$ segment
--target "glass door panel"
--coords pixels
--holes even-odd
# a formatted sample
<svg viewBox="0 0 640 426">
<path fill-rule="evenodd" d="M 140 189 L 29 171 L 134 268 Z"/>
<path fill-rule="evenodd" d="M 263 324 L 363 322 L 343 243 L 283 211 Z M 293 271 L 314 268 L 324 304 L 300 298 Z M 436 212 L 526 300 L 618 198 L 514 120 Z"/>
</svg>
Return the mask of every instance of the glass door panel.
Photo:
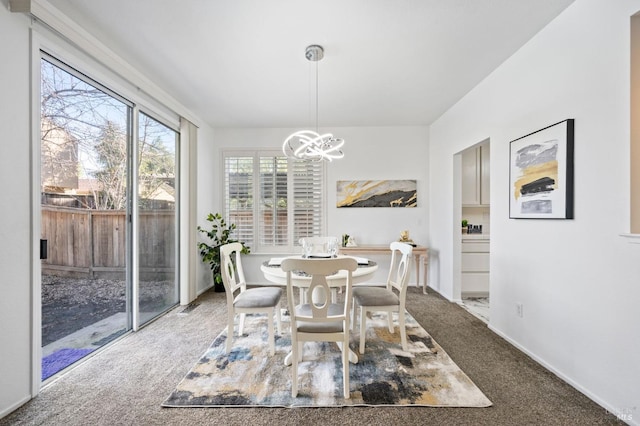
<svg viewBox="0 0 640 426">
<path fill-rule="evenodd" d="M 45 56 L 41 61 L 41 250 L 44 258 L 41 262 L 42 302 L 42 380 L 46 380 L 71 364 L 121 335 L 131 328 L 130 287 L 128 276 L 127 209 L 128 201 L 128 148 L 131 144 L 131 105 L 59 61 Z"/>
<path fill-rule="evenodd" d="M 177 211 L 176 207 L 177 195 L 176 177 L 177 173 L 177 156 L 178 133 L 144 113 L 140 113 L 139 118 L 137 150 L 138 154 L 137 174 L 138 178 L 137 228 L 138 232 L 138 259 L 139 263 L 138 280 L 139 289 L 138 294 L 139 324 L 144 324 L 178 303 L 179 299 L 179 292 L 177 274 Z"/>
</svg>

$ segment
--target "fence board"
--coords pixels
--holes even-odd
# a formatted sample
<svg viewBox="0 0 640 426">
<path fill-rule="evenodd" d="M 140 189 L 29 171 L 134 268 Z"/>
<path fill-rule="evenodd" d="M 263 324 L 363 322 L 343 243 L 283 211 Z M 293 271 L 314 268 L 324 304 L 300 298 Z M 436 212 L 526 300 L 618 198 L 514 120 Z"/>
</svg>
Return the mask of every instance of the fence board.
<svg viewBox="0 0 640 426">
<path fill-rule="evenodd" d="M 90 276 L 95 271 L 124 271 L 126 266 L 126 239 L 127 219 L 125 210 L 93 210 L 56 206 L 42 205 L 41 216 L 42 239 L 48 239 L 48 259 L 42 261 L 44 269 L 59 270 L 66 268 L 71 272 L 86 271 Z M 172 210 L 154 210 L 139 212 L 139 263 L 141 269 L 161 271 L 176 268 L 176 235 L 175 230 L 176 212 Z"/>
</svg>

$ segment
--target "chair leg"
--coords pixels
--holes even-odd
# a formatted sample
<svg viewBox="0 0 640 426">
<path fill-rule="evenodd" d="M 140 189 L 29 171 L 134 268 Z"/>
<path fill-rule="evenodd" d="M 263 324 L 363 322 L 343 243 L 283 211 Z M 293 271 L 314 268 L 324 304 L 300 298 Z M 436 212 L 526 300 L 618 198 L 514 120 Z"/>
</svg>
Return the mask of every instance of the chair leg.
<svg viewBox="0 0 640 426">
<path fill-rule="evenodd" d="M 345 338 L 343 342 L 342 352 L 343 374 L 343 390 L 345 400 L 350 398 L 349 371 L 349 340 L 348 335 L 349 335 L 347 330 L 345 330 Z"/>
<path fill-rule="evenodd" d="M 230 310 L 228 313 L 228 326 L 227 333 L 226 352 L 227 354 L 231 352 L 232 342 L 234 334 L 234 312 Z"/>
<path fill-rule="evenodd" d="M 359 353 L 364 354 L 365 349 L 366 327 L 366 309 L 364 306 L 360 306 L 360 332 Z"/>
<path fill-rule="evenodd" d="M 356 312 L 357 308 L 356 304 L 355 299 L 352 299 L 351 310 L 350 314 L 351 316 L 351 321 L 350 326 L 351 330 L 355 330 Z"/>
<path fill-rule="evenodd" d="M 274 326 L 273 313 L 269 311 L 268 316 L 268 328 L 270 352 L 271 356 L 275 356 L 275 345 Z"/>
<path fill-rule="evenodd" d="M 275 306 L 275 310 L 277 325 L 277 329 L 278 335 L 282 335 L 281 320 L 281 309 L 279 304 Z"/>
<path fill-rule="evenodd" d="M 403 351 L 408 351 L 407 342 L 406 332 L 405 321 L 405 317 L 404 312 L 398 311 L 398 319 L 401 337 L 401 342 Z"/>
<path fill-rule="evenodd" d="M 393 333 L 394 331 L 393 320 L 392 315 L 392 311 L 387 311 L 388 327 L 390 333 Z"/>
<path fill-rule="evenodd" d="M 295 333 L 292 333 L 292 343 L 291 347 L 292 351 L 292 363 L 291 367 L 292 375 L 292 384 L 291 393 L 292 397 L 297 397 L 298 389 L 298 359 L 299 353 L 298 355 L 299 348 L 297 340 Z"/>
<path fill-rule="evenodd" d="M 241 312 L 239 322 L 238 335 L 241 336 L 243 335 L 244 323 L 246 314 Z"/>
</svg>

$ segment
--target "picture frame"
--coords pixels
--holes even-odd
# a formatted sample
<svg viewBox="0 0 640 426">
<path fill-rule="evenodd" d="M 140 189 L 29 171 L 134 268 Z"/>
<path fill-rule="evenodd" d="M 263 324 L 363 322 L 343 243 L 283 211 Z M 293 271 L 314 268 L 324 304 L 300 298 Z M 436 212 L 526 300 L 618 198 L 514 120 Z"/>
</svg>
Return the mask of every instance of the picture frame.
<svg viewBox="0 0 640 426">
<path fill-rule="evenodd" d="M 400 208 L 413 208 L 417 206 L 417 180 L 353 180 L 349 181 L 336 181 L 336 208 L 375 207 Z"/>
<path fill-rule="evenodd" d="M 509 217 L 513 219 L 574 219 L 574 119 L 567 119 L 514 140 L 510 142 L 510 167 L 509 172 L 510 190 Z"/>
</svg>

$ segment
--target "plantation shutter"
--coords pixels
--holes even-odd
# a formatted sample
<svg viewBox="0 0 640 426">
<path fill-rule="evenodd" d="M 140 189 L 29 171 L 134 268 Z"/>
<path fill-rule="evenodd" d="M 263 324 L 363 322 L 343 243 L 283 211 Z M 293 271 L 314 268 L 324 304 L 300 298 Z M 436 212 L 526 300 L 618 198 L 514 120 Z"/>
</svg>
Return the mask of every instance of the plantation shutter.
<svg viewBox="0 0 640 426">
<path fill-rule="evenodd" d="M 298 250 L 298 242 L 300 238 L 312 236 L 322 236 L 324 229 L 323 194 L 324 176 L 324 165 L 320 163 L 289 160 L 278 151 L 228 151 L 224 153 L 224 202 L 225 216 L 229 222 L 237 224 L 233 237 L 243 242 L 250 247 L 252 252 L 294 252 Z"/>
<path fill-rule="evenodd" d="M 288 224 L 287 207 L 288 199 L 287 162 L 285 157 L 279 157 L 270 156 L 266 157 L 260 157 L 260 192 L 261 202 L 259 208 L 259 212 L 260 246 L 289 246 L 288 231 Z"/>
<path fill-rule="evenodd" d="M 254 224 L 253 205 L 254 179 L 253 166 L 254 160 L 252 156 L 230 156 L 224 158 L 224 207 L 227 221 L 236 225 L 236 230 L 232 233 L 232 238 L 240 241 L 250 248 L 254 248 Z"/>
<path fill-rule="evenodd" d="M 323 227 L 323 164 L 320 162 L 309 162 L 293 160 L 290 162 L 291 174 L 293 178 L 293 191 L 291 191 L 293 211 L 293 246 L 298 245 L 299 238 L 315 236 L 322 236 Z"/>
</svg>

